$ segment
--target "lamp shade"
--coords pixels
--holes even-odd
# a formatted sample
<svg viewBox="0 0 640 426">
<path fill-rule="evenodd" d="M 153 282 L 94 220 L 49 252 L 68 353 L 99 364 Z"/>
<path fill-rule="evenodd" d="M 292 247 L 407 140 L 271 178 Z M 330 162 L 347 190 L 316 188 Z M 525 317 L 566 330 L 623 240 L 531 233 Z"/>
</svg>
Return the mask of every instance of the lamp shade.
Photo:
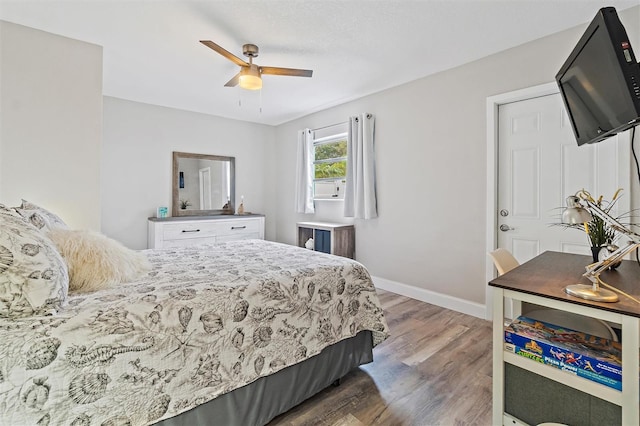
<svg viewBox="0 0 640 426">
<path fill-rule="evenodd" d="M 257 65 L 252 64 L 247 67 L 242 67 L 240 72 L 239 83 L 239 87 L 250 90 L 257 90 L 262 88 L 262 82 L 259 69 L 258 69 Z"/>
<path fill-rule="evenodd" d="M 579 224 L 592 221 L 592 216 L 590 212 L 584 208 L 582 206 L 578 197 L 574 196 L 569 196 L 567 199 L 567 208 L 563 211 L 562 216 L 562 222 L 569 224 Z"/>
</svg>

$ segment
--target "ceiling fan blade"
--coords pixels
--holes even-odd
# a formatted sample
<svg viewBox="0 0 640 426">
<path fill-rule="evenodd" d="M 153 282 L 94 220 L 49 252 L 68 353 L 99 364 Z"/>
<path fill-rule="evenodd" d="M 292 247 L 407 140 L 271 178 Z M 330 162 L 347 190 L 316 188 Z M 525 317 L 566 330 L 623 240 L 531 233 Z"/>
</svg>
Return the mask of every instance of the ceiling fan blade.
<svg viewBox="0 0 640 426">
<path fill-rule="evenodd" d="M 230 60 L 236 64 L 240 66 L 249 66 L 249 64 L 240 58 L 234 55 L 225 49 L 213 42 L 208 40 L 201 40 L 200 42 Z"/>
<path fill-rule="evenodd" d="M 234 77 L 225 84 L 225 87 L 235 87 L 239 82 L 240 73 L 237 73 Z"/>
<path fill-rule="evenodd" d="M 260 67 L 261 73 L 264 74 L 274 75 L 291 76 L 308 77 L 312 77 L 313 72 L 312 70 L 294 69 L 290 68 L 270 67 Z"/>
</svg>

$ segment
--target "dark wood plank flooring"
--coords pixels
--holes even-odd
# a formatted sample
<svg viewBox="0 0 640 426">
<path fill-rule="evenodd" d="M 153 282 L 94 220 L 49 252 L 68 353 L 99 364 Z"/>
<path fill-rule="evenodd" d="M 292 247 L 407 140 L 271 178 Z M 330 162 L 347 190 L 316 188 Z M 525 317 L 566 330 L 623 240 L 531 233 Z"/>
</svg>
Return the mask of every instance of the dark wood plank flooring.
<svg viewBox="0 0 640 426">
<path fill-rule="evenodd" d="M 319 425 L 334 426 L 390 425 L 491 425 L 491 372 L 492 366 L 491 323 L 487 321 L 388 292 L 380 290 L 378 292 L 392 336 L 374 349 L 374 362 L 353 371 L 344 377 L 340 386 L 328 388 L 272 421 L 269 426 Z"/>
</svg>

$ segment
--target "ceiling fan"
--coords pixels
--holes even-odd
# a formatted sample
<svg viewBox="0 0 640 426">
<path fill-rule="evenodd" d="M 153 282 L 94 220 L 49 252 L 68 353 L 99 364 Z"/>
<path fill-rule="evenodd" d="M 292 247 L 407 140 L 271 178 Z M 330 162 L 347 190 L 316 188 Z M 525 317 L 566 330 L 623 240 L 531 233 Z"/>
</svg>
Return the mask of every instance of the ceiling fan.
<svg viewBox="0 0 640 426">
<path fill-rule="evenodd" d="M 239 84 L 241 88 L 252 90 L 262 89 L 262 81 L 261 76 L 262 74 L 287 76 L 312 77 L 313 70 L 294 69 L 290 68 L 272 67 L 264 67 L 253 64 L 253 59 L 257 57 L 259 52 L 258 46 L 251 44 L 243 44 L 243 55 L 249 58 L 248 63 L 228 51 L 210 40 L 201 40 L 200 42 L 228 59 L 241 67 L 240 72 L 225 84 L 226 87 L 233 87 Z"/>
</svg>

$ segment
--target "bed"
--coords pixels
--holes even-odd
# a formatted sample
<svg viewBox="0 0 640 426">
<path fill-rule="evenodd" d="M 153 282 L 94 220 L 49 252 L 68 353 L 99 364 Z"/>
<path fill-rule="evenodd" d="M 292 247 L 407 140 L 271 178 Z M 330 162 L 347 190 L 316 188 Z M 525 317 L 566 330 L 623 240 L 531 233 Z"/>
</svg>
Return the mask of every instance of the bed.
<svg viewBox="0 0 640 426">
<path fill-rule="evenodd" d="M 245 240 L 191 248 L 144 250 L 152 269 L 136 280 L 90 293 L 56 295 L 67 299 L 58 303 L 49 298 L 37 310 L 21 317 L 0 319 L 0 424 L 76 425 L 221 424 L 263 424 L 334 382 L 353 368 L 372 360 L 372 348 L 388 337 L 388 328 L 368 271 L 357 261 L 263 240 Z M 9 296 L 0 293 L 1 302 Z"/>
</svg>

